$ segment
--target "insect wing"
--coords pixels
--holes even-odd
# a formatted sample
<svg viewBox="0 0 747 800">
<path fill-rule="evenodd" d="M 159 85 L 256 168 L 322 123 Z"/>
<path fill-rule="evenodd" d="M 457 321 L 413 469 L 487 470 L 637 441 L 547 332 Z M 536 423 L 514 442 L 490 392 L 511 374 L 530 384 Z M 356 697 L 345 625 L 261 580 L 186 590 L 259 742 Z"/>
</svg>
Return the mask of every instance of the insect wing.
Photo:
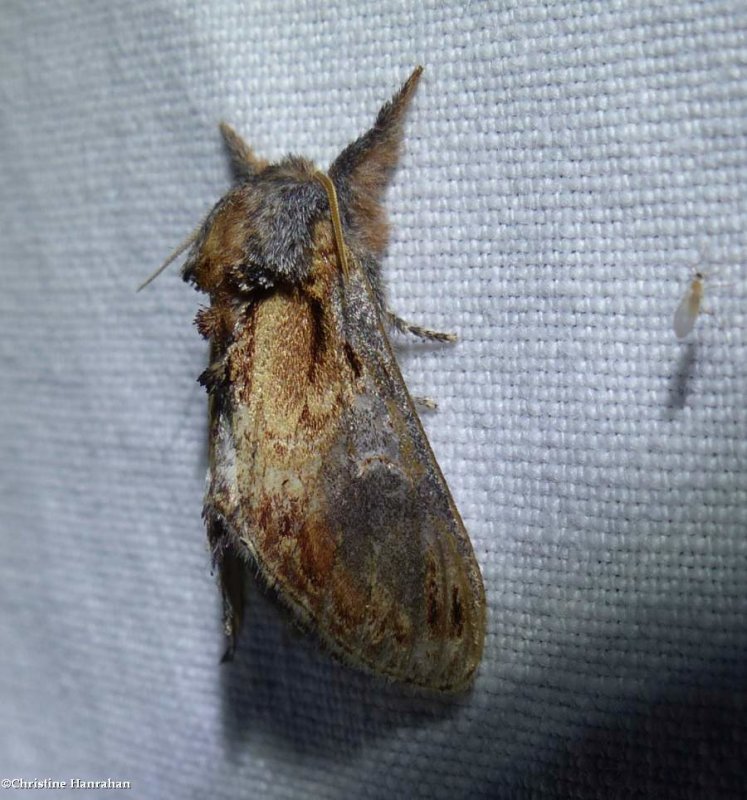
<svg viewBox="0 0 747 800">
<path fill-rule="evenodd" d="M 675 311 L 673 319 L 673 329 L 677 338 L 682 339 L 686 338 L 693 330 L 697 319 L 699 309 L 699 305 L 694 299 L 692 288 L 689 288 L 680 301 Z"/>
<path fill-rule="evenodd" d="M 469 683 L 481 658 L 485 628 L 485 599 L 481 575 L 466 532 L 423 431 L 389 345 L 367 278 L 357 265 L 343 284 L 341 274 L 317 257 L 308 286 L 294 292 L 277 292 L 254 304 L 226 357 L 231 387 L 223 401 L 214 403 L 210 486 L 205 511 L 207 519 L 220 519 L 234 544 L 257 564 L 261 574 L 302 622 L 311 626 L 334 653 L 353 664 L 411 683 L 441 690 L 456 690 Z"/>
</svg>

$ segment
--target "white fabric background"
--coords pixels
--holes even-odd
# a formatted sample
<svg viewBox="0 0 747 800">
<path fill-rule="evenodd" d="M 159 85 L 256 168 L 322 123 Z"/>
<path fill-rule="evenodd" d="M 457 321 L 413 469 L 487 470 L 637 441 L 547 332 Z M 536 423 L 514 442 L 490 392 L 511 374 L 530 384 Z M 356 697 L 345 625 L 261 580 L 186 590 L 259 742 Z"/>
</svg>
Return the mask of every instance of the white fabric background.
<svg viewBox="0 0 747 800">
<path fill-rule="evenodd" d="M 747 322 L 744 305 L 747 207 L 747 8 L 742 0 L 641 2 L 307 2 L 126 3 L 5 0 L 0 14 L 2 293 L 0 636 L 0 777 L 129 779 L 132 797 L 378 798 L 732 796 L 744 790 L 747 738 Z M 285 625 L 270 602 L 254 593 L 240 656 L 223 667 L 219 606 L 200 517 L 206 456 L 206 397 L 194 380 L 206 363 L 206 347 L 191 324 L 201 299 L 171 270 L 140 295 L 133 290 L 226 190 L 229 173 L 215 123 L 224 117 L 266 157 L 299 152 L 324 165 L 367 126 L 417 62 L 427 68 L 407 125 L 407 150 L 387 200 L 395 230 L 385 268 L 392 306 L 407 318 L 461 334 L 453 348 L 402 343 L 402 364 L 412 392 L 434 396 L 442 408 L 424 421 L 482 564 L 490 604 L 486 652 L 473 693 L 462 698 L 429 700 L 338 665 Z M 703 316 L 689 344 L 674 341 L 670 317 L 697 264 L 715 276 L 705 300 L 716 316 Z"/>
</svg>

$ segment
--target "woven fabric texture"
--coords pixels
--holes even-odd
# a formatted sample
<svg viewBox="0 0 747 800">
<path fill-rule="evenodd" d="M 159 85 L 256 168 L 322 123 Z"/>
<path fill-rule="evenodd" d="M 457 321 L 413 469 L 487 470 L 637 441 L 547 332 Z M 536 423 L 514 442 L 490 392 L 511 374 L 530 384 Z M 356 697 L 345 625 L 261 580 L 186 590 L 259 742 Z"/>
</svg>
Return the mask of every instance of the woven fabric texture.
<svg viewBox="0 0 747 800">
<path fill-rule="evenodd" d="M 130 2 L 6 2 L 0 15 L 0 64 L 3 257 L 0 323 L 4 378 L 0 383 L 0 635 L 0 778 L 130 780 L 129 798 L 305 798 L 728 797 L 743 793 L 747 774 L 747 318 L 745 314 L 747 199 L 747 7 L 743 0 L 418 2 Z M 191 324 L 201 298 L 171 269 L 139 295 L 134 289 L 193 227 L 229 186 L 229 170 L 216 125 L 230 121 L 264 158 L 299 152 L 324 166 L 364 129 L 418 62 L 427 68 L 407 121 L 406 150 L 386 199 L 394 230 L 384 269 L 391 306 L 406 319 L 460 334 L 457 345 L 424 345 L 395 337 L 410 391 L 439 401 L 423 421 L 471 536 L 485 579 L 490 613 L 484 659 L 472 693 L 455 699 L 423 697 L 339 665 L 287 625 L 271 601 L 253 589 L 242 647 L 234 664 L 223 667 L 219 601 L 200 518 L 206 461 L 206 396 L 195 380 L 206 364 L 207 348 Z M 671 315 L 697 269 L 707 272 L 704 314 L 687 342 L 674 339 Z"/>
</svg>

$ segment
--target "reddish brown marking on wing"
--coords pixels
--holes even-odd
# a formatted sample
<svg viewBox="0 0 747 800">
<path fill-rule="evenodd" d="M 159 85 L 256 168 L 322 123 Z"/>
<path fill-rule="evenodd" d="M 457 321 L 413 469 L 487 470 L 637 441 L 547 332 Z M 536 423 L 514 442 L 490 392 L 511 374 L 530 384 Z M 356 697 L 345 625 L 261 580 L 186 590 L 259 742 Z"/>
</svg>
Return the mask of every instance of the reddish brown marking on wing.
<svg viewBox="0 0 747 800">
<path fill-rule="evenodd" d="M 327 580 L 332 571 L 336 554 L 336 545 L 325 525 L 321 527 L 315 524 L 316 520 L 311 520 L 304 524 L 296 539 L 299 552 L 299 564 L 301 573 L 306 576 L 307 580 L 311 583 L 316 596 L 322 598 L 327 584 Z"/>
<path fill-rule="evenodd" d="M 255 535 L 263 560 L 285 591 L 288 584 L 293 585 L 295 593 L 303 596 L 308 606 L 308 611 L 313 617 L 321 614 L 329 589 L 329 578 L 335 563 L 336 549 L 334 541 L 325 529 L 320 530 L 313 519 L 305 518 L 305 510 L 291 503 L 290 510 L 280 512 L 270 504 L 270 511 L 262 516 L 266 526 Z"/>
</svg>

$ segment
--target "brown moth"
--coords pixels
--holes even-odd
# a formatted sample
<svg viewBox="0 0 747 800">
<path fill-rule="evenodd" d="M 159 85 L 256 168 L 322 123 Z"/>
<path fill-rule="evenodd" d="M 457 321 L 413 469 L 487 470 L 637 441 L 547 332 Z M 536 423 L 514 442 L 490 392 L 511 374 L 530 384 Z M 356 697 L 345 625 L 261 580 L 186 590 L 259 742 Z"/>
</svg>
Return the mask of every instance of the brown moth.
<svg viewBox="0 0 747 800">
<path fill-rule="evenodd" d="M 182 277 L 210 297 L 210 306 L 197 314 L 196 325 L 211 344 L 210 364 L 200 378 L 209 393 L 210 463 L 204 513 L 209 541 L 219 571 L 230 656 L 234 649 L 244 613 L 244 567 L 249 562 L 300 623 L 313 629 L 329 651 L 352 665 L 419 686 L 451 692 L 466 687 L 473 677 L 483 650 L 486 610 L 482 579 L 472 546 L 409 396 L 386 333 L 392 327 L 442 341 L 453 337 L 409 325 L 387 310 L 379 271 L 389 232 L 381 198 L 399 158 L 405 113 L 422 72 L 420 66 L 379 113 L 373 127 L 341 152 L 325 174 L 304 158 L 291 156 L 273 165 L 261 160 L 228 125 L 220 126 L 236 173 L 236 183 L 172 258 L 191 245 Z"/>
</svg>

